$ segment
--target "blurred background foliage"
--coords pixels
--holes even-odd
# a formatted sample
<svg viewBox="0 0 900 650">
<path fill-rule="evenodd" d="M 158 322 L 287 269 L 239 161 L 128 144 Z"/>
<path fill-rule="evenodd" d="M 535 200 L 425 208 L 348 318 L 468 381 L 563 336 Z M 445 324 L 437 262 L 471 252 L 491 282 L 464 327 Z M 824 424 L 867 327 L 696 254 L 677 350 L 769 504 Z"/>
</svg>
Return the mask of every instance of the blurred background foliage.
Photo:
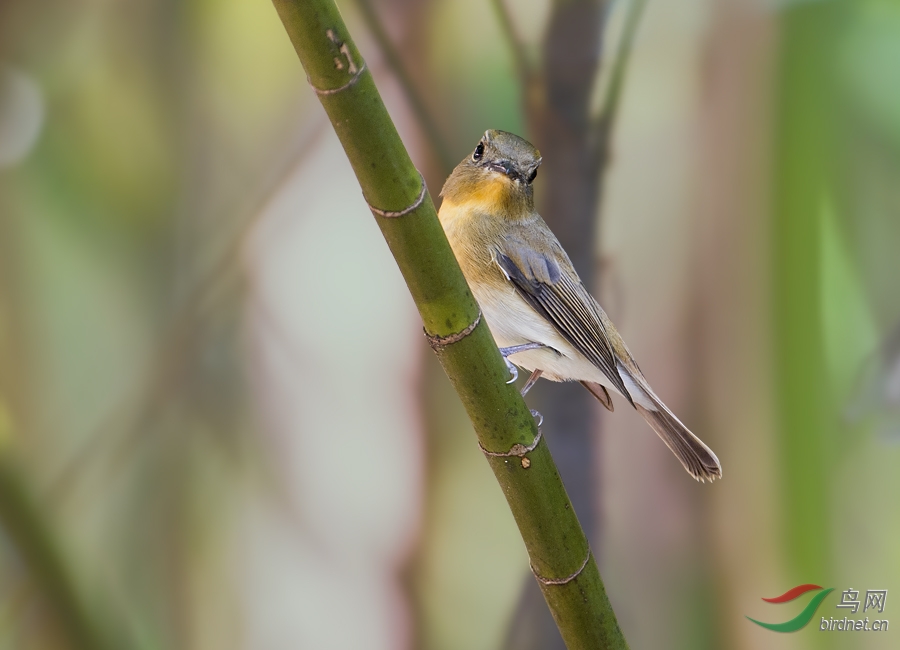
<svg viewBox="0 0 900 650">
<path fill-rule="evenodd" d="M 244 0 L 0 3 L 0 648 L 524 648 L 521 591 L 531 578 L 517 532 L 454 396 L 424 343 L 411 302 L 270 3 Z M 888 589 L 887 619 L 900 581 L 900 293 L 900 5 L 891 0 L 764 2 L 760 0 L 650 0 L 635 35 L 593 240 L 597 292 L 657 390 L 723 460 L 724 480 L 695 486 L 633 412 L 591 413 L 597 433 L 591 503 L 595 551 L 621 625 L 633 648 L 894 648 L 898 631 L 845 637 L 809 629 L 781 636 L 751 625 L 743 615 L 775 621 L 783 612 L 759 601 L 804 581 L 845 589 Z M 369 0 L 454 161 L 467 154 L 485 128 L 503 128 L 534 138 L 515 61 L 494 7 L 486 0 Z M 339 4 L 434 195 L 447 172 L 364 12 L 346 0 Z M 565 1 L 531 0 L 507 5 L 528 61 L 541 61 L 548 21 Z M 630 6 L 623 0 L 604 5 L 597 104 Z M 551 400 L 581 388 L 538 386 L 535 400 Z M 831 599 L 821 614 L 842 617 Z"/>
</svg>

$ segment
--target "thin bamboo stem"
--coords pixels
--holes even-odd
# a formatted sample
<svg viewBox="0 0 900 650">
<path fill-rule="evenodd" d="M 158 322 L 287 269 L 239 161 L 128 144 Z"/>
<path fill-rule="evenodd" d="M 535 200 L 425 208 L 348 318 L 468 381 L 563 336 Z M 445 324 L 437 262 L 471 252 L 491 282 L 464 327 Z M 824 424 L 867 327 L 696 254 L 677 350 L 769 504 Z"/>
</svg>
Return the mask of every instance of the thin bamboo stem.
<svg viewBox="0 0 900 650">
<path fill-rule="evenodd" d="M 425 331 L 468 414 L 517 523 L 543 593 L 569 649 L 627 648 L 607 596 L 596 563 L 546 445 L 538 436 L 536 424 L 515 386 L 505 384 L 509 374 L 448 244 L 422 178 L 413 165 L 384 106 L 373 81 L 332 0 L 272 0 L 310 80 L 333 125 L 354 170 L 365 197 L 405 279 L 422 318 Z"/>
</svg>

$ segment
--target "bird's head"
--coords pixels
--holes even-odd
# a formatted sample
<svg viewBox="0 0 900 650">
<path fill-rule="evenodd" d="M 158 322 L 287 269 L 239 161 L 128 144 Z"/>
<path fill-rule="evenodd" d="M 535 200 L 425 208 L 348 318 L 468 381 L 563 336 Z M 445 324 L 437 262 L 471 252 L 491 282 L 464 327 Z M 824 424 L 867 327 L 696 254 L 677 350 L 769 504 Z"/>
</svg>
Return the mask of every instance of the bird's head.
<svg viewBox="0 0 900 650">
<path fill-rule="evenodd" d="M 533 190 L 532 185 L 542 160 L 539 151 L 527 141 L 514 134 L 497 130 L 487 130 L 471 153 L 457 165 L 446 182 L 441 193 L 445 200 L 457 204 L 472 202 L 482 205 L 484 210 L 493 213 L 501 212 L 514 219 L 522 209 L 533 210 Z"/>
</svg>

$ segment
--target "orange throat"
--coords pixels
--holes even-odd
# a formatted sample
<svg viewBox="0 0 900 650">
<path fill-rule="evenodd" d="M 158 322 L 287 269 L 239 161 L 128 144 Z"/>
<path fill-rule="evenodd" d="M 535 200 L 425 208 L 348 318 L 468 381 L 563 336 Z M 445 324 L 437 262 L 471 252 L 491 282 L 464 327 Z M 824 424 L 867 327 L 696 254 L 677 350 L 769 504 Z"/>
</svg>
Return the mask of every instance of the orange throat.
<svg viewBox="0 0 900 650">
<path fill-rule="evenodd" d="M 490 214 L 507 213 L 517 203 L 512 180 L 498 175 L 497 177 L 488 181 L 479 183 L 473 190 L 467 193 L 463 201 L 452 201 L 458 205 L 465 204 L 472 209 Z"/>
</svg>

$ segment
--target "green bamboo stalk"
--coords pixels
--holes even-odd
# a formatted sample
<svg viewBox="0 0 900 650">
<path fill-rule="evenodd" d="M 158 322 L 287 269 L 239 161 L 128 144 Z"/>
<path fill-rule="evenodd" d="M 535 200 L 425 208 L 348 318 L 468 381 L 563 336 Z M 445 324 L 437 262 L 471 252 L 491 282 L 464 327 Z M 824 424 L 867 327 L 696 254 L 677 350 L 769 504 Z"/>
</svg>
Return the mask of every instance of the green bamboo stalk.
<svg viewBox="0 0 900 650">
<path fill-rule="evenodd" d="M 833 183 L 835 160 L 835 59 L 846 2 L 800 4 L 785 11 L 781 16 L 782 34 L 777 122 L 774 210 L 772 226 L 773 242 L 773 284 L 775 364 L 780 449 L 782 458 L 782 490 L 786 554 L 795 580 L 827 580 L 832 562 L 832 495 L 827 491 L 835 471 L 837 456 L 836 408 L 828 381 L 821 302 L 821 214 Z"/>
<path fill-rule="evenodd" d="M 413 165 L 384 106 L 373 81 L 332 0 L 272 0 L 309 78 L 339 137 L 378 224 L 398 264 L 422 318 L 427 335 L 468 414 L 520 530 L 536 577 L 569 649 L 628 648 L 607 597 L 595 562 L 549 451 L 516 387 L 505 383 L 509 374 L 448 244 L 421 176 Z"/>
</svg>

